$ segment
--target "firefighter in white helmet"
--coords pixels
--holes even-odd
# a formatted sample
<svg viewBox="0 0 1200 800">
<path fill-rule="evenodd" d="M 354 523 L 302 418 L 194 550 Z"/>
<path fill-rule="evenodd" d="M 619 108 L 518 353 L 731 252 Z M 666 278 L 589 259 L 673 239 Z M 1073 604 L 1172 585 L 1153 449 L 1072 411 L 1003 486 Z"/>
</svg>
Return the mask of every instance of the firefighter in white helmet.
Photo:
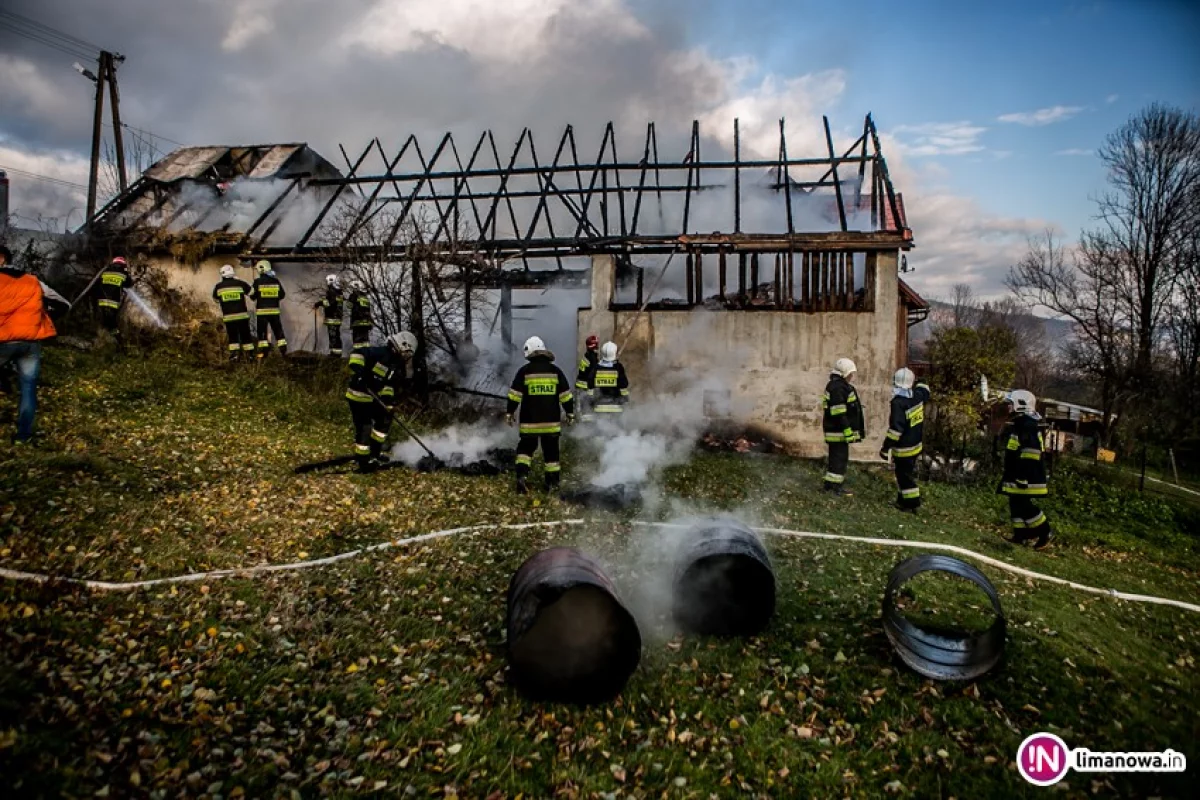
<svg viewBox="0 0 1200 800">
<path fill-rule="evenodd" d="M 241 354 L 250 358 L 257 347 L 250 326 L 250 314 L 246 301 L 252 290 L 250 285 L 235 277 L 235 269 L 231 264 L 225 264 L 220 269 L 221 280 L 216 284 L 212 297 L 220 306 L 228 338 L 228 348 L 231 360 L 237 360 Z"/>
<path fill-rule="evenodd" d="M 1044 458 L 1044 440 L 1040 429 L 1035 396 L 1027 390 L 1015 390 L 1009 396 L 1013 414 L 998 439 L 1005 447 L 1004 470 L 999 492 L 1008 496 L 1014 543 L 1021 543 L 1035 539 L 1034 549 L 1044 548 L 1053 537 L 1050 525 L 1044 512 L 1037 505 L 1034 499 L 1048 495 L 1047 473 Z"/>
<path fill-rule="evenodd" d="M 851 495 L 844 486 L 849 457 L 849 445 L 862 439 L 865 434 L 865 426 L 862 407 L 855 388 L 850 381 L 857 372 L 855 363 L 850 358 L 838 358 L 832 371 L 822 399 L 824 438 L 828 448 L 827 470 L 824 477 L 824 490 L 839 495 Z"/>
<path fill-rule="evenodd" d="M 341 329 L 344 313 L 344 301 L 339 276 L 330 273 L 326 278 L 327 288 L 325 296 L 314 304 L 314 309 L 324 309 L 324 323 L 327 331 L 330 356 L 341 358 L 342 352 L 342 336 Z"/>
<path fill-rule="evenodd" d="M 599 349 L 599 358 L 588 379 L 589 393 L 592 411 L 596 414 L 618 415 L 622 413 L 629 398 L 629 381 L 624 367 L 617 359 L 617 345 L 612 342 L 607 342 Z"/>
<path fill-rule="evenodd" d="M 401 331 L 388 337 L 386 346 L 359 349 L 351 355 L 349 361 L 351 377 L 345 397 L 350 407 L 355 436 L 355 453 L 360 472 L 371 472 L 385 462 L 382 451 L 391 426 L 398 393 L 411 385 L 411 363 L 417 348 L 417 339 L 410 331 Z"/>
<path fill-rule="evenodd" d="M 270 262 L 266 260 L 260 260 L 254 265 L 257 276 L 253 283 L 250 297 L 255 303 L 255 313 L 257 321 L 258 358 L 263 358 L 270 346 L 269 335 L 274 337 L 276 347 L 281 355 L 287 355 L 287 343 L 281 320 L 281 302 L 286 296 L 286 291 L 274 271 Z"/>
<path fill-rule="evenodd" d="M 564 374 L 554 363 L 554 356 L 539 337 L 533 336 L 524 343 L 524 355 L 528 362 L 518 370 L 513 380 L 508 395 L 506 419 L 511 426 L 519 407 L 519 437 L 516 461 L 516 491 L 525 495 L 528 491 L 527 479 L 532 467 L 532 459 L 540 443 L 545 464 L 545 487 L 548 492 L 557 489 L 561 479 L 560 440 L 562 419 L 560 409 L 565 413 L 569 424 L 574 424 L 575 402 L 570 383 Z"/>
<path fill-rule="evenodd" d="M 925 404 L 930 400 L 930 391 L 923 382 L 917 382 L 914 373 L 905 367 L 896 371 L 893 378 L 893 396 L 890 404 L 889 427 L 880 450 L 880 457 L 885 460 L 892 457 L 898 492 L 896 505 L 901 511 L 915 512 L 921 504 L 920 490 L 916 480 L 916 460 L 922 450 Z"/>
</svg>

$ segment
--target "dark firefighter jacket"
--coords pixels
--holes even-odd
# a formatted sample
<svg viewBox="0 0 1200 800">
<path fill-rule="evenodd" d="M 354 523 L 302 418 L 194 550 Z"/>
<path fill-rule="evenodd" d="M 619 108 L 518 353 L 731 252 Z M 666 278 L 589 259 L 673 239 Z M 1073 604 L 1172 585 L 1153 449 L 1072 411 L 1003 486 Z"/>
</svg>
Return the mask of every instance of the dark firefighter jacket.
<svg viewBox="0 0 1200 800">
<path fill-rule="evenodd" d="M 930 391 L 924 383 L 917 383 L 912 390 L 912 397 L 895 396 L 891 399 L 889 425 L 881 451 L 885 453 L 890 450 L 898 457 L 914 457 L 921 453 L 922 449 L 925 403 L 929 401 Z"/>
<path fill-rule="evenodd" d="M 348 299 L 350 305 L 351 315 L 351 327 L 370 327 L 372 324 L 370 301 L 369 297 L 365 293 L 353 292 Z"/>
<path fill-rule="evenodd" d="M 97 303 L 98 307 L 117 309 L 121 307 L 126 289 L 130 279 L 128 272 L 120 264 L 112 264 L 105 268 L 101 273 L 97 288 Z"/>
<path fill-rule="evenodd" d="M 546 351 L 536 354 L 517 371 L 508 394 L 507 413 L 511 415 L 520 407 L 519 427 L 521 435 L 561 434 L 560 404 L 568 415 L 574 414 L 574 400 L 570 384 L 561 370 L 553 364 L 553 356 Z"/>
<path fill-rule="evenodd" d="M 629 392 L 629 383 L 624 366 L 618 361 L 607 367 L 603 362 L 597 362 L 587 381 L 592 393 L 592 410 L 597 413 L 619 413 L 623 411 L 623 406 L 628 402 Z"/>
<path fill-rule="evenodd" d="M 835 373 L 831 375 L 822 399 L 824 440 L 829 443 L 853 442 L 861 440 L 866 432 L 862 408 L 855 388 L 841 376 Z"/>
<path fill-rule="evenodd" d="M 212 298 L 219 303 L 224 321 L 229 322 L 249 319 L 249 313 L 246 300 L 251 291 L 251 286 L 240 279 L 234 278 L 221 279 L 214 289 Z"/>
<path fill-rule="evenodd" d="M 286 292 L 277 277 L 269 274 L 257 276 L 254 282 L 250 297 L 256 304 L 256 312 L 257 316 L 280 315 L 280 302 L 286 297 Z"/>
<path fill-rule="evenodd" d="M 324 308 L 325 324 L 340 326 L 343 321 L 344 312 L 343 297 L 339 289 L 332 287 L 328 287 L 325 298 L 318 302 L 317 307 Z"/>
<path fill-rule="evenodd" d="M 581 392 L 588 391 L 591 387 L 588 382 L 591 371 L 598 362 L 598 356 L 596 351 L 590 349 L 585 351 L 584 355 L 579 362 L 575 387 Z"/>
<path fill-rule="evenodd" d="M 361 349 L 352 354 L 349 360 L 351 376 L 345 398 L 352 402 L 373 403 L 372 393 L 389 405 L 393 404 L 397 390 L 403 390 L 409 385 L 408 362 L 386 345 Z"/>
<path fill-rule="evenodd" d="M 1006 426 L 1001 433 L 1000 442 L 1005 448 L 1004 470 L 1000 491 L 1006 495 L 1048 495 L 1047 476 L 1043 457 L 1044 443 L 1036 417 L 1026 414 L 1018 414 Z"/>
</svg>

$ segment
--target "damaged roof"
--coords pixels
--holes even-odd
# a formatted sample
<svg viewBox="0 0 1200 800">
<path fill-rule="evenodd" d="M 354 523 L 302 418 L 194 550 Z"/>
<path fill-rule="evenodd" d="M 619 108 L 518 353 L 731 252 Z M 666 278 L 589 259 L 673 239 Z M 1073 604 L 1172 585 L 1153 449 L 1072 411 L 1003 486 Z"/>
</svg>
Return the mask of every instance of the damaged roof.
<svg viewBox="0 0 1200 800">
<path fill-rule="evenodd" d="M 241 177 L 263 179 L 275 177 L 289 178 L 307 174 L 322 177 L 340 176 L 338 170 L 304 143 L 290 143 L 246 146 L 207 146 L 185 147 L 174 151 L 147 169 L 142 177 L 161 183 L 189 180 L 222 182 Z"/>
</svg>

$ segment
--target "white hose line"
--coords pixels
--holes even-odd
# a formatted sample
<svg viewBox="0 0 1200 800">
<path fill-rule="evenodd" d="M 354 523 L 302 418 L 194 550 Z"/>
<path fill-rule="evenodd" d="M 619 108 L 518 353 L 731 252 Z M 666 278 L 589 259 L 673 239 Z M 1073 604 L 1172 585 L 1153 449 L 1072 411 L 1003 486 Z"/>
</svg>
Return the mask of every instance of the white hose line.
<svg viewBox="0 0 1200 800">
<path fill-rule="evenodd" d="M 492 529 L 517 530 L 564 525 L 579 525 L 585 523 L 584 519 L 567 519 L 553 521 L 516 524 L 484 524 L 432 532 L 412 537 L 385 542 L 319 559 L 281 564 L 219 570 L 141 581 L 119 583 L 72 578 L 61 578 L 0 568 L 0 578 L 41 583 L 52 581 L 66 583 L 100 591 L 129 591 L 162 585 L 232 577 L 250 577 L 275 572 L 301 570 L 328 565 L 368 553 L 457 535 Z"/>
<path fill-rule="evenodd" d="M 1065 579 L 1028 570 L 988 556 L 957 546 L 939 543 L 896 539 L 887 539 L 790 530 L 774 528 L 752 528 L 756 533 L 792 537 L 848 541 L 883 546 L 916 548 L 945 551 L 973 559 L 1027 578 L 1046 581 L 1066 586 L 1081 591 L 1130 601 L 1173 606 L 1200 614 L 1200 605 L 1172 599 L 1120 592 L 1112 589 L 1101 589 L 1081 584 Z M 683 528 L 688 526 L 671 523 L 661 523 L 636 521 L 635 525 L 652 527 Z"/>
</svg>

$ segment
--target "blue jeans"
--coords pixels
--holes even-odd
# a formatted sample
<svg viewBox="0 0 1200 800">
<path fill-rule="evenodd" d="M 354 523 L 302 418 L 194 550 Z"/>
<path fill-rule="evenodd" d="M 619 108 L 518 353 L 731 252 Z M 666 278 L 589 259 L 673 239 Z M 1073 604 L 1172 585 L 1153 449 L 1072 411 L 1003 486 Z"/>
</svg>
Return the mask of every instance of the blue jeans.
<svg viewBox="0 0 1200 800">
<path fill-rule="evenodd" d="M 27 441 L 32 437 L 37 403 L 36 390 L 40 370 L 41 342 L 14 341 L 0 343 L 0 364 L 6 364 L 12 361 L 16 362 L 20 385 L 20 397 L 18 413 L 18 426 L 16 441 L 20 442 Z"/>
</svg>

